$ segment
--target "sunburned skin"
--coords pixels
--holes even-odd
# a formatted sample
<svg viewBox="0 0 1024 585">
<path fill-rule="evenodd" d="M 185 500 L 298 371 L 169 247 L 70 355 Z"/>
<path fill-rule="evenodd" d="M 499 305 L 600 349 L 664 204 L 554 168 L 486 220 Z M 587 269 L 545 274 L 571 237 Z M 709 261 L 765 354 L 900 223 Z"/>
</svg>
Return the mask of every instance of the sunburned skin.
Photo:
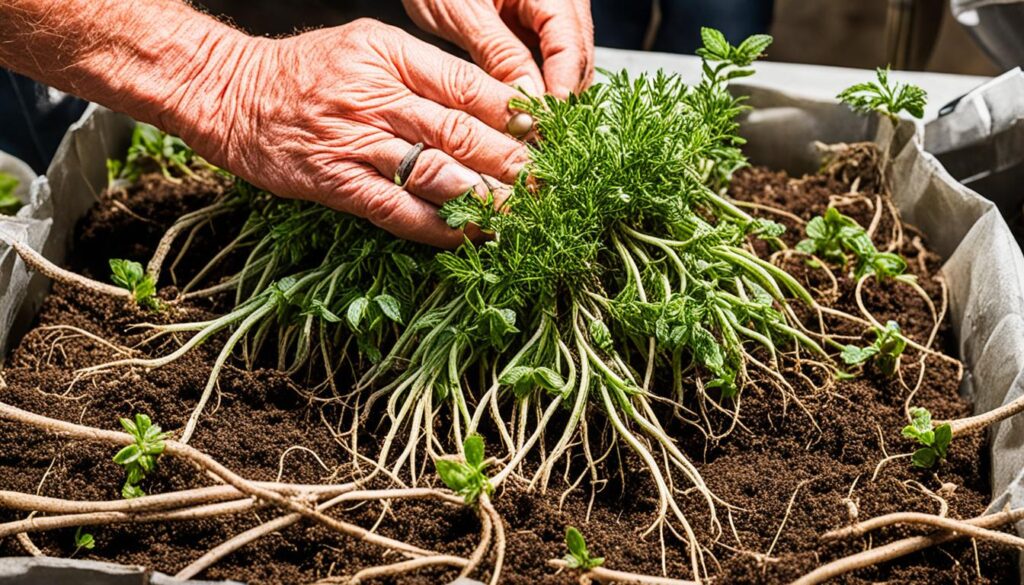
<svg viewBox="0 0 1024 585">
<path fill-rule="evenodd" d="M 280 39 L 254 38 L 194 10 L 178 0 L 141 0 L 129 3 L 112 0 L 10 0 L 0 6 L 0 65 L 162 128 L 183 138 L 199 155 L 262 188 L 285 197 L 311 200 L 367 219 L 398 236 L 443 247 L 456 247 L 464 241 L 464 231 L 451 228 L 436 215 L 440 204 L 473 188 L 481 192 L 494 182 L 511 183 L 527 161 L 527 147 L 509 135 L 510 100 L 522 93 L 478 68 L 394 28 L 369 19 Z M 552 52 L 554 79 L 563 79 L 567 58 L 576 62 L 577 87 L 589 78 L 590 61 L 585 48 Z M 402 187 L 392 180 L 400 163 L 416 142 L 426 146 Z"/>
</svg>

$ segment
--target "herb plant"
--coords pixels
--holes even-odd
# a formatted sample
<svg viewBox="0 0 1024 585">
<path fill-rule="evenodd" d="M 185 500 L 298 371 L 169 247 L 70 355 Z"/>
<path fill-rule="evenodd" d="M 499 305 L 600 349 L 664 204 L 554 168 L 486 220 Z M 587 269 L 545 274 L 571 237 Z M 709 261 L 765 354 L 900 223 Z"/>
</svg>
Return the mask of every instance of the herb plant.
<svg viewBox="0 0 1024 585">
<path fill-rule="evenodd" d="M 149 416 L 142 414 L 136 414 L 134 420 L 120 417 L 119 422 L 126 432 L 133 437 L 134 442 L 121 449 L 113 458 L 114 462 L 125 467 L 126 480 L 122 489 L 122 497 L 129 499 L 144 496 L 145 492 L 137 485 L 144 479 L 146 475 L 154 470 L 158 459 L 165 447 L 164 441 L 169 433 L 162 432 L 160 426 L 152 424 Z"/>
<path fill-rule="evenodd" d="M 898 119 L 899 113 L 905 111 L 910 115 L 916 118 L 922 118 L 928 94 L 922 88 L 909 83 L 889 82 L 890 68 L 877 68 L 876 73 L 877 81 L 873 81 L 856 84 L 843 91 L 836 97 L 856 111 L 863 113 L 876 112 L 885 115 L 894 120 Z"/>
<path fill-rule="evenodd" d="M 797 249 L 808 254 L 814 254 L 827 261 L 846 267 L 848 262 L 848 254 L 856 258 L 855 276 L 859 278 L 865 274 L 873 273 L 882 278 L 899 276 L 907 269 L 906 260 L 897 254 L 878 251 L 865 230 L 852 218 L 841 213 L 830 206 L 823 216 L 814 217 L 808 223 L 805 229 L 808 237 L 797 244 Z"/>
<path fill-rule="evenodd" d="M 146 308 L 153 309 L 159 308 L 159 300 L 155 295 L 156 287 L 154 278 L 146 273 L 140 263 L 121 259 L 109 259 L 109 265 L 112 271 L 111 279 L 116 285 L 132 292 L 133 297 L 138 304 Z"/>
<path fill-rule="evenodd" d="M 244 208 L 250 213 L 235 239 L 181 289 L 184 296 L 233 293 L 234 309 L 208 321 L 154 327 L 157 333 L 193 334 L 168 357 L 114 361 L 92 370 L 127 365 L 158 367 L 228 330 L 206 386 L 180 440 L 188 441 L 225 362 L 239 346 L 247 363 L 269 352 L 284 372 L 343 371 L 356 379 L 351 389 L 340 393 L 331 377 L 313 391 L 314 399 L 341 403 L 359 425 L 373 409 L 387 409 L 386 432 L 378 448 L 378 464 L 396 475 L 406 468 L 415 479 L 419 451 L 434 453 L 444 439 L 463 446 L 466 459 L 435 458 L 442 481 L 471 502 L 520 466 L 527 453 L 545 444 L 531 484 L 546 488 L 558 463 L 568 458 L 583 439 L 584 420 L 604 416 L 616 439 L 634 451 L 656 484 L 660 512 L 650 531 L 669 521 L 686 535 L 694 574 L 700 574 L 704 554 L 666 476 L 677 471 L 704 498 L 713 530 L 719 528 L 715 498 L 687 456 L 664 430 L 654 402 L 697 403 L 701 412 L 731 410 L 720 403 L 736 399 L 747 385 L 768 375 L 785 394 L 798 392 L 779 371 L 811 355 L 826 375 L 839 375 L 824 332 L 808 329 L 792 309 L 795 302 L 819 311 L 813 296 L 788 272 L 752 252 L 752 239 L 777 240 L 785 228 L 777 223 L 752 217 L 722 194 L 733 173 L 746 164 L 736 118 L 746 107 L 728 89 L 728 80 L 752 74 L 751 63 L 770 44 L 770 37 L 756 36 L 733 47 L 717 31 L 703 30 L 703 78 L 693 87 L 666 73 L 631 78 L 620 72 L 565 101 L 550 97 L 522 99 L 514 106 L 533 115 L 541 140 L 531 147 L 531 160 L 500 211 L 491 198 L 465 194 L 442 207 L 440 214 L 453 227 L 473 223 L 493 236 L 486 244 L 441 252 L 397 239 L 363 221 L 311 203 L 281 199 L 241 181 L 210 206 L 183 217 L 169 235 L 183 233 L 209 218 Z M 842 264 L 853 253 L 861 271 L 889 269 L 880 253 L 839 216 L 839 236 L 825 224 L 817 239 Z M 483 442 L 475 432 L 491 424 L 510 455 L 492 481 L 484 475 Z M 243 251 L 243 268 L 215 284 L 203 280 L 228 254 Z M 568 413 L 557 429 L 547 423 L 560 409 Z M 443 410 L 445 439 L 438 436 L 437 416 Z M 159 276 L 160 260 L 154 260 L 148 272 Z"/>
<path fill-rule="evenodd" d="M 94 549 L 95 545 L 95 541 L 93 535 L 89 533 L 83 533 L 81 525 L 75 530 L 74 539 L 75 549 L 70 556 L 74 557 L 81 549 L 90 550 Z"/>
<path fill-rule="evenodd" d="M 568 568 L 575 569 L 588 570 L 600 566 L 604 563 L 604 557 L 592 557 L 589 552 L 584 538 L 580 531 L 574 527 L 570 526 L 566 529 L 565 542 L 569 553 L 564 558 Z"/>
<path fill-rule="evenodd" d="M 912 423 L 903 428 L 902 433 L 904 437 L 916 440 L 921 447 L 916 450 L 912 456 L 913 465 L 922 468 L 931 468 L 938 462 L 945 459 L 952 436 L 951 426 L 947 423 L 937 426 L 933 425 L 931 414 L 926 408 L 916 407 L 911 409 Z"/>
<path fill-rule="evenodd" d="M 0 172 L 0 215 L 14 215 L 20 209 L 23 204 L 21 200 L 14 194 L 19 185 L 18 179 L 8 173 Z"/>
<path fill-rule="evenodd" d="M 906 340 L 902 335 L 898 324 L 891 320 L 886 323 L 885 329 L 874 328 L 874 332 L 876 336 L 874 343 L 865 347 L 860 347 L 853 345 L 846 345 L 841 354 L 843 361 L 848 365 L 861 365 L 872 359 L 881 372 L 888 376 L 894 376 L 899 366 L 899 360 L 907 344 Z"/>
<path fill-rule="evenodd" d="M 448 488 L 464 498 L 468 505 L 475 505 L 481 494 L 489 494 L 493 492 L 493 487 L 485 473 L 486 465 L 484 457 L 484 443 L 481 435 L 473 434 L 466 438 L 463 444 L 464 461 L 460 461 L 450 458 L 439 458 L 435 460 L 435 467 L 438 475 Z"/>
</svg>

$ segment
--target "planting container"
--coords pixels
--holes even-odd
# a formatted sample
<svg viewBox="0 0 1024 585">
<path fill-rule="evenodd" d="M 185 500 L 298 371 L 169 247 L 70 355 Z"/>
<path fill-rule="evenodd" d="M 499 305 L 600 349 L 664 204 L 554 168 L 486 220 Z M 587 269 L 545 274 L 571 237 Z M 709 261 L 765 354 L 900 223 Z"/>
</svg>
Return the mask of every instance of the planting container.
<svg viewBox="0 0 1024 585">
<path fill-rule="evenodd" d="M 744 118 L 742 133 L 749 141 L 748 153 L 752 162 L 800 174 L 818 169 L 819 152 L 814 143 L 875 141 L 888 159 L 894 199 L 906 221 L 922 229 L 932 248 L 946 260 L 943 272 L 950 290 L 950 319 L 957 333 L 959 354 L 968 369 L 962 390 L 974 400 L 977 412 L 987 411 L 1019 396 L 1024 387 L 1024 259 L 996 205 L 973 192 L 951 176 L 934 156 L 926 152 L 915 125 L 905 122 L 894 128 L 890 122 L 856 115 L 841 105 L 802 99 L 755 87 L 738 87 L 736 91 L 752 95 L 749 104 L 757 108 Z M 105 159 L 124 156 L 133 121 L 102 108 L 92 106 L 68 133 L 47 175 L 32 183 L 29 205 L 15 218 L 0 219 L 0 230 L 19 238 L 59 263 L 66 252 L 76 220 L 92 205 L 106 181 Z M 74 571 L 74 582 L 104 584 L 165 582 L 141 570 L 85 561 L 34 559 L 0 559 L 0 585 L 57 582 L 56 571 Z M 45 293 L 45 283 L 30 276 L 11 250 L 0 247 L 0 285 L 5 286 L 0 301 L 0 350 L 6 351 L 13 337 L 25 330 Z M 993 508 L 1024 506 L 1021 471 L 1024 467 L 1024 418 L 1006 420 L 991 431 Z M 1024 191 L 1013 204 L 1020 206 Z"/>
</svg>

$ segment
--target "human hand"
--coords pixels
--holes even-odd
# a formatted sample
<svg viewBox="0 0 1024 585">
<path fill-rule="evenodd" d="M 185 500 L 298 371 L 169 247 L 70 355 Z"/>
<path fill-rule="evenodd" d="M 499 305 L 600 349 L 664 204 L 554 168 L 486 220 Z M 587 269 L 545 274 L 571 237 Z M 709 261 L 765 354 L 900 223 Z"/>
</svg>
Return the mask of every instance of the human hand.
<svg viewBox="0 0 1024 585">
<path fill-rule="evenodd" d="M 417 25 L 426 30 L 456 44 L 468 52 L 476 63 L 497 79 L 535 95 L 545 92 L 563 98 L 588 86 L 593 78 L 594 41 L 589 0 L 403 0 L 406 10 Z M 543 59 L 543 75 L 534 60 L 529 47 L 538 43 Z"/>
<path fill-rule="evenodd" d="M 398 29 L 370 20 L 360 20 L 341 27 L 309 32 L 278 40 L 249 38 L 235 74 L 229 76 L 222 95 L 210 96 L 220 100 L 219 119 L 193 124 L 181 134 L 200 154 L 251 182 L 278 195 L 311 200 L 365 218 L 400 237 L 449 248 L 463 242 L 463 231 L 451 229 L 437 214 L 439 205 L 471 188 L 485 189 L 481 175 L 511 184 L 527 160 L 526 147 L 503 132 L 512 115 L 507 104 L 518 92 L 494 79 L 475 66 L 416 39 Z M 402 160 L 416 142 L 427 145 L 402 187 L 393 179 Z"/>
</svg>

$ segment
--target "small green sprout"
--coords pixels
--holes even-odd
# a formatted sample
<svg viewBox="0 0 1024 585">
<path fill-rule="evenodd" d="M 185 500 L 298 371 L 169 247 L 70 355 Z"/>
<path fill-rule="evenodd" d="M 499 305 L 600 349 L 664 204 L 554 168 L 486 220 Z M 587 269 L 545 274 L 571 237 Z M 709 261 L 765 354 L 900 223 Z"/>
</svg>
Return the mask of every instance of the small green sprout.
<svg viewBox="0 0 1024 585">
<path fill-rule="evenodd" d="M 722 32 L 712 28 L 702 27 L 701 32 L 703 47 L 697 49 L 696 54 L 706 60 L 738 67 L 747 67 L 763 54 L 774 39 L 769 35 L 763 34 L 752 35 L 736 46 L 730 44 Z M 743 77 L 751 75 L 754 71 L 737 69 L 726 74 L 725 79 L 732 79 L 736 77 Z M 719 69 L 706 72 L 709 77 L 713 77 L 721 71 Z"/>
<path fill-rule="evenodd" d="M 872 359 L 877 367 L 887 376 L 893 376 L 898 369 L 900 356 L 906 348 L 907 342 L 901 333 L 899 325 L 895 321 L 889 320 L 884 329 L 874 328 L 876 339 L 872 344 L 866 347 L 859 347 L 852 345 L 847 345 L 843 350 L 841 356 L 846 365 L 861 365 Z"/>
<path fill-rule="evenodd" d="M 151 275 L 146 274 L 141 264 L 137 262 L 120 259 L 109 259 L 109 265 L 112 271 L 111 279 L 115 284 L 132 292 L 133 296 L 138 304 L 148 309 L 155 310 L 159 308 L 159 301 L 155 295 L 156 289 L 155 282 Z"/>
<path fill-rule="evenodd" d="M 18 187 L 20 183 L 17 178 L 7 173 L 0 172 L 0 215 L 14 215 L 23 205 L 22 201 L 15 195 L 15 191 Z"/>
<path fill-rule="evenodd" d="M 134 438 L 134 443 L 126 446 L 113 457 L 114 462 L 125 467 L 126 473 L 126 480 L 122 490 L 122 496 L 126 499 L 130 499 L 143 496 L 144 492 L 138 485 L 145 477 L 155 469 L 157 460 L 165 448 L 164 440 L 168 437 L 168 433 L 162 432 L 160 426 L 153 424 L 148 416 L 144 414 L 136 414 L 134 420 L 120 417 L 119 421 L 126 432 Z"/>
<path fill-rule="evenodd" d="M 859 278 L 865 274 L 873 273 L 883 278 L 898 276 L 907 269 L 906 261 L 898 254 L 879 252 L 874 245 L 866 231 L 852 218 L 841 213 L 833 207 L 826 209 L 825 215 L 812 218 L 806 226 L 807 239 L 803 240 L 797 244 L 797 249 L 808 254 L 814 254 L 830 262 L 837 263 L 845 268 L 848 262 L 847 254 L 852 254 L 857 260 L 855 276 Z"/>
<path fill-rule="evenodd" d="M 90 550 L 94 549 L 95 545 L 95 541 L 93 535 L 89 533 L 83 533 L 80 525 L 74 535 L 74 542 L 76 547 L 70 556 L 74 556 L 83 549 Z"/>
<path fill-rule="evenodd" d="M 872 81 L 853 85 L 840 93 L 837 98 L 857 112 L 864 113 L 876 112 L 887 116 L 894 121 L 898 118 L 899 113 L 904 111 L 916 118 L 922 118 L 928 94 L 921 88 L 910 83 L 903 84 L 896 82 L 890 85 L 889 78 L 890 68 L 886 67 L 876 69 L 877 82 Z"/>
<path fill-rule="evenodd" d="M 574 527 L 570 526 L 566 529 L 565 542 L 569 552 L 564 558 L 568 568 L 575 569 L 588 570 L 600 566 L 604 563 L 604 557 L 591 557 L 584 538 L 580 531 Z"/>
<path fill-rule="evenodd" d="M 484 472 L 486 465 L 484 457 L 484 445 L 483 438 L 477 434 L 472 434 L 464 440 L 465 463 L 451 458 L 439 458 L 434 461 L 437 473 L 446 486 L 457 494 L 463 496 L 468 505 L 473 505 L 483 493 L 489 494 L 493 492 L 493 487 Z"/>
<path fill-rule="evenodd" d="M 912 423 L 903 428 L 902 435 L 907 438 L 914 439 L 922 446 L 913 453 L 912 460 L 914 466 L 924 468 L 930 468 L 945 458 L 952 438 L 952 429 L 948 423 L 934 427 L 931 414 L 927 409 L 919 407 L 911 408 Z"/>
</svg>

